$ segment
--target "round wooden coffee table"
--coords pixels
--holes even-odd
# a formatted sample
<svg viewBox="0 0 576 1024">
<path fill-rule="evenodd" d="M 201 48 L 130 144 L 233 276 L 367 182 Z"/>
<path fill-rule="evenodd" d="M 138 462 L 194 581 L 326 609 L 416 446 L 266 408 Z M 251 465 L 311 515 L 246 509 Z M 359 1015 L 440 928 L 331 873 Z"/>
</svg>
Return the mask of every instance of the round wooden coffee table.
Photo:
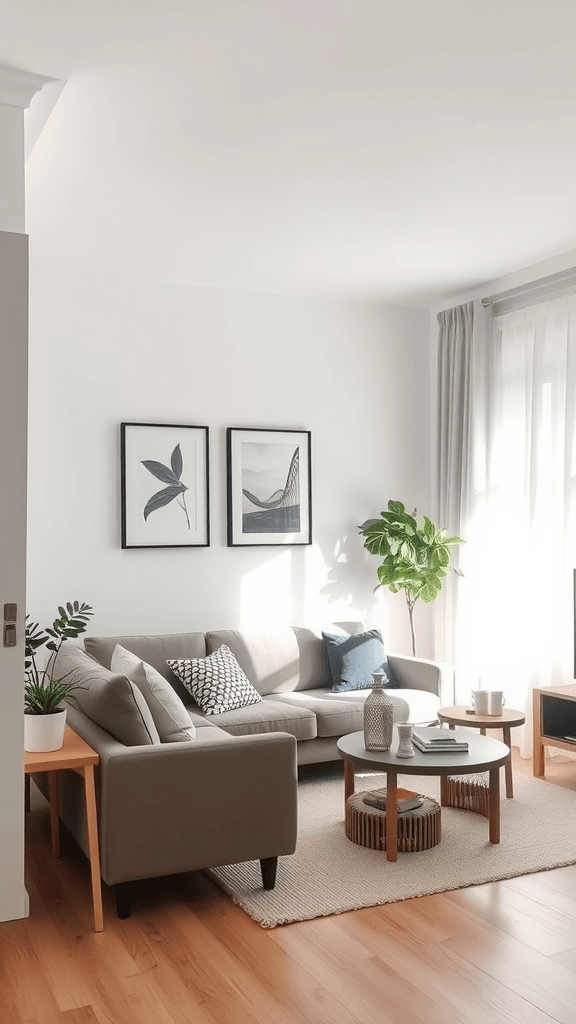
<svg viewBox="0 0 576 1024">
<path fill-rule="evenodd" d="M 452 730 L 457 725 L 480 729 L 480 735 L 486 735 L 486 729 L 503 729 L 503 742 L 508 746 L 510 753 L 505 765 L 506 797 L 513 798 L 513 790 L 510 729 L 525 723 L 525 715 L 521 712 L 513 710 L 504 710 L 501 716 L 479 715 L 464 706 L 456 706 L 440 709 L 437 714 L 440 721 L 448 724 Z"/>
<path fill-rule="evenodd" d="M 397 861 L 398 846 L 397 781 L 398 774 L 435 776 L 441 776 L 441 805 L 447 805 L 446 794 L 447 777 L 451 775 L 466 775 L 489 771 L 489 838 L 491 843 L 498 844 L 500 840 L 500 802 L 499 769 L 506 761 L 510 754 L 509 748 L 498 740 L 457 730 L 455 739 L 466 741 L 469 747 L 468 752 L 423 753 L 416 750 L 414 757 L 407 759 L 397 757 L 398 739 L 395 739 L 390 749 L 384 752 L 365 749 L 363 731 L 348 734 L 338 739 L 337 748 L 345 763 L 345 809 L 349 797 L 354 793 L 355 785 L 354 773 L 357 765 L 387 774 L 386 843 L 387 860 Z"/>
</svg>

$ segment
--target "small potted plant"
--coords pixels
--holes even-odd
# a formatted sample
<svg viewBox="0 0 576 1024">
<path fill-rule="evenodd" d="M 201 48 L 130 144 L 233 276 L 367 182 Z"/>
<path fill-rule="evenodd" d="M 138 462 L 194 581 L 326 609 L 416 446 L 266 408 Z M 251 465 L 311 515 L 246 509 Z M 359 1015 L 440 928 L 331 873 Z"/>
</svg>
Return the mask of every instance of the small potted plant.
<svg viewBox="0 0 576 1024">
<path fill-rule="evenodd" d="M 74 701 L 74 690 L 86 689 L 65 676 L 61 679 L 53 678 L 53 671 L 60 646 L 67 639 L 74 639 L 84 632 L 93 611 L 90 606 L 76 601 L 58 609 L 59 616 L 50 627 L 44 629 L 26 619 L 25 704 L 25 751 L 43 752 L 60 749 L 63 745 L 67 710 L 62 706 L 65 701 Z M 39 670 L 36 661 L 36 653 L 43 645 L 51 652 L 46 667 Z"/>
</svg>

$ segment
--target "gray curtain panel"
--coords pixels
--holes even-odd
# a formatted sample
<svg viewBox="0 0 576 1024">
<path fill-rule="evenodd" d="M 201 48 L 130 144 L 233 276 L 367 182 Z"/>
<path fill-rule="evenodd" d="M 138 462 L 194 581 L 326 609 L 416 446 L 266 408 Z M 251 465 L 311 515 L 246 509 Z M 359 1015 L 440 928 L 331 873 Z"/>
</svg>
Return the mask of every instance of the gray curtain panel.
<svg viewBox="0 0 576 1024">
<path fill-rule="evenodd" d="M 474 304 L 470 302 L 439 313 L 438 366 L 438 395 L 437 478 L 439 526 L 460 537 L 465 514 L 470 452 L 471 390 L 473 347 Z M 451 573 L 446 582 L 444 598 L 440 608 L 438 635 L 439 658 L 454 663 L 454 623 L 456 608 L 457 577 Z M 458 548 L 453 551 L 455 563 L 458 564 Z"/>
</svg>

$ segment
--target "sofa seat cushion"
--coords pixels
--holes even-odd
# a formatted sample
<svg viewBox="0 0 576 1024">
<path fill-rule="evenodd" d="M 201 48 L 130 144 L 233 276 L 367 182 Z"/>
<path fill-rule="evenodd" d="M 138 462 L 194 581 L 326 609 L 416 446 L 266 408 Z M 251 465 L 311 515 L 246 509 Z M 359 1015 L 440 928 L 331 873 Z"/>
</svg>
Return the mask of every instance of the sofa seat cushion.
<svg viewBox="0 0 576 1024">
<path fill-rule="evenodd" d="M 206 723 L 206 727 L 197 728 L 195 740 L 195 743 L 231 741 L 233 737 L 227 732 L 220 728 L 212 726 L 208 723 Z"/>
<path fill-rule="evenodd" d="M 416 689 L 402 688 L 394 692 L 408 702 L 410 709 L 410 715 L 408 721 L 414 724 L 425 724 L 437 721 L 437 713 L 441 706 L 440 698 L 432 692 Z M 391 696 L 390 691 L 386 690 Z"/>
<path fill-rule="evenodd" d="M 274 698 L 267 696 L 263 697 L 265 704 L 274 699 L 278 703 L 284 703 L 292 707 L 310 710 L 317 718 L 317 737 L 337 737 L 363 729 L 363 700 L 356 699 L 356 701 L 332 699 L 341 696 L 329 690 L 325 691 L 315 689 L 311 691 L 302 691 L 278 695 Z"/>
<path fill-rule="evenodd" d="M 315 738 L 317 734 L 317 719 L 313 712 L 305 708 L 290 706 L 277 700 L 267 699 L 257 704 L 224 712 L 218 715 L 217 722 L 219 728 L 234 736 L 239 736 L 275 732 L 282 732 L 290 734 L 298 740 L 305 740 Z M 193 718 L 197 725 L 197 714 Z"/>
<path fill-rule="evenodd" d="M 407 721 L 417 724 L 424 724 L 435 721 L 441 704 L 439 697 L 431 692 L 403 687 L 396 689 L 386 689 L 386 692 L 398 709 L 394 716 L 394 722 Z M 372 690 L 370 689 L 338 692 L 334 693 L 330 688 L 317 688 L 308 695 L 338 702 L 363 703 Z M 282 695 L 284 701 L 288 695 Z"/>
</svg>

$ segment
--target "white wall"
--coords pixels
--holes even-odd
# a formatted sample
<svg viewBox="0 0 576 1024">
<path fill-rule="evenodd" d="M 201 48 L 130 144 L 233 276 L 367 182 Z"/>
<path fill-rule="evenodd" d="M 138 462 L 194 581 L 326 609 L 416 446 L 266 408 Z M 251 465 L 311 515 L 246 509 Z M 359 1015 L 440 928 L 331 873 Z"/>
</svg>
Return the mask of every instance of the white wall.
<svg viewBox="0 0 576 1024">
<path fill-rule="evenodd" d="M 34 254 L 34 233 L 31 227 L 31 340 L 29 484 L 29 611 L 43 623 L 51 620 L 59 603 L 78 598 L 95 607 L 93 633 L 166 632 L 277 623 L 321 625 L 358 618 L 383 628 L 392 649 L 410 651 L 403 597 L 374 593 L 376 560 L 363 549 L 356 525 L 381 511 L 391 496 L 428 512 L 430 503 L 429 371 L 428 312 L 267 294 L 195 287 L 184 283 L 142 277 L 135 271 L 118 277 L 100 263 Z M 119 472 L 119 425 L 122 420 L 206 424 L 210 427 L 212 542 L 207 549 L 125 550 L 120 549 Z M 308 548 L 227 548 L 225 434 L 226 426 L 305 428 L 312 431 L 313 497 L 313 545 Z M 430 653 L 430 616 L 421 609 L 420 654 Z"/>
</svg>

